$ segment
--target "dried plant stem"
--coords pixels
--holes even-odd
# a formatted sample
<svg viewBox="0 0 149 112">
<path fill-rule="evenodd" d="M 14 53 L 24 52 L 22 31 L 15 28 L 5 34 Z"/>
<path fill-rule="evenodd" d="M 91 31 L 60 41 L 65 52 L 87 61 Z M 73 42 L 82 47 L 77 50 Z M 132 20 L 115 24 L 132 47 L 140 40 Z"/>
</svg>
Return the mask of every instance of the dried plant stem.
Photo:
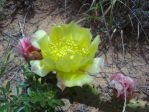
<svg viewBox="0 0 149 112">
<path fill-rule="evenodd" d="M 125 112 L 127 99 L 126 96 L 126 88 L 124 91 L 124 102 L 123 111 L 121 112 Z"/>
<path fill-rule="evenodd" d="M 123 36 L 123 30 L 121 30 L 121 36 L 122 44 L 123 54 L 123 58 L 125 58 L 125 55 L 124 57 L 125 53 L 125 49 Z"/>
<path fill-rule="evenodd" d="M 27 11 L 22 21 L 20 19 L 19 24 L 19 25 L 22 36 L 23 37 L 25 37 L 24 31 L 25 29 L 25 24 L 27 16 L 31 7 L 28 7 Z"/>
</svg>

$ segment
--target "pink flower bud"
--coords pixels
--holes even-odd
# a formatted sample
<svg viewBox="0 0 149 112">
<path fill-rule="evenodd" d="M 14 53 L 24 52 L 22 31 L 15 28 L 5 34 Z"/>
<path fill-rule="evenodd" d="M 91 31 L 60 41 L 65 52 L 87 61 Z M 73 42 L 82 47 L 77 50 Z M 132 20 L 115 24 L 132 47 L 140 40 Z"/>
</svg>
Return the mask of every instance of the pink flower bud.
<svg viewBox="0 0 149 112">
<path fill-rule="evenodd" d="M 37 48 L 32 45 L 31 40 L 33 38 L 29 37 L 25 37 L 25 38 L 20 39 L 19 46 L 19 50 L 22 56 L 27 60 L 31 60 L 42 59 L 41 50 Z"/>
<path fill-rule="evenodd" d="M 128 98 L 129 97 L 130 98 L 133 94 L 133 93 L 135 86 L 135 81 L 131 78 L 127 76 L 126 76 L 122 73 L 118 72 L 116 73 L 115 73 L 112 75 L 110 84 L 114 91 L 116 91 L 117 97 L 124 97 L 125 95 L 125 91 L 126 93 L 126 97 Z"/>
</svg>

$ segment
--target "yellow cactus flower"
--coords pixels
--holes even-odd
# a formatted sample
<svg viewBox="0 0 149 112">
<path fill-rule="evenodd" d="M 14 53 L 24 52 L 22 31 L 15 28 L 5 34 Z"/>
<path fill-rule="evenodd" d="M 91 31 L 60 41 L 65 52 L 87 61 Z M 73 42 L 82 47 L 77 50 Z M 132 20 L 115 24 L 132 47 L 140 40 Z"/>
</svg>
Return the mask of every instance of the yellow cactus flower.
<svg viewBox="0 0 149 112">
<path fill-rule="evenodd" d="M 38 31 L 35 33 L 35 37 L 39 37 L 36 39 L 32 41 L 33 45 L 41 49 L 41 51 L 43 58 L 42 60 L 36 60 L 30 61 L 31 66 L 31 70 L 37 74 L 38 75 L 42 77 L 46 76 L 50 71 L 56 71 L 58 80 L 63 83 L 66 87 L 78 86 L 82 86 L 84 84 L 91 82 L 93 78 L 89 75 L 92 74 L 96 74 L 98 73 L 100 69 L 100 65 L 104 63 L 103 62 L 102 58 L 94 58 L 96 52 L 100 41 L 99 36 L 97 36 L 91 43 L 92 37 L 92 36 L 89 29 L 81 27 L 74 23 L 69 23 L 71 24 L 64 24 L 56 26 L 54 26 L 51 30 L 50 34 L 45 33 L 43 30 Z"/>
</svg>

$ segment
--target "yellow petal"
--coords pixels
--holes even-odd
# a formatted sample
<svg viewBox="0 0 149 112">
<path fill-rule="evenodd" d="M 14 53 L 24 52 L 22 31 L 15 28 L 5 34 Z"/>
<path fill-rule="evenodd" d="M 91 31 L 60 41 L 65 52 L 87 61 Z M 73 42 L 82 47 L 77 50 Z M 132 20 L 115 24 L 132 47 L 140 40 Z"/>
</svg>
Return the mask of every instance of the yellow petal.
<svg viewBox="0 0 149 112">
<path fill-rule="evenodd" d="M 57 77 L 60 83 L 64 83 L 62 85 L 66 86 L 66 87 L 81 86 L 85 84 L 86 84 L 90 83 L 93 79 L 94 78 L 90 76 L 86 73 L 78 72 L 68 72 L 70 73 L 62 72 L 58 72 Z"/>
<path fill-rule="evenodd" d="M 48 52 L 49 54 L 49 48 L 50 38 L 44 30 L 39 30 L 36 32 L 35 33 L 33 36 L 34 38 L 32 40 L 32 44 L 38 48 L 40 48 L 41 49 L 43 58 L 45 58 L 49 57 Z"/>
<path fill-rule="evenodd" d="M 35 32 L 34 35 L 36 38 L 40 39 L 44 37 L 44 36 L 48 34 L 43 30 L 39 30 Z"/>
<path fill-rule="evenodd" d="M 64 41 L 65 43 L 65 40 L 72 40 L 76 43 L 81 47 L 86 47 L 84 48 L 88 47 L 86 48 L 90 47 L 91 39 L 92 38 L 91 35 L 90 30 L 86 28 L 83 28 L 78 25 L 74 23 L 69 23 L 71 24 L 65 24 L 57 26 L 54 26 L 51 31 L 50 33 L 50 37 L 52 42 Z"/>
<path fill-rule="evenodd" d="M 51 41 L 54 43 L 57 42 L 64 37 L 64 29 L 60 24 L 59 26 L 55 26 L 51 29 L 50 34 Z M 66 31 L 65 33 L 67 33 Z"/>
<path fill-rule="evenodd" d="M 44 30 L 40 30 L 36 31 L 33 35 L 32 41 L 32 45 L 36 46 L 35 47 L 40 49 L 39 40 L 45 37 L 47 34 Z"/>
<path fill-rule="evenodd" d="M 102 58 L 97 58 L 93 59 L 93 60 L 88 62 L 85 66 L 81 67 L 81 70 L 88 72 L 90 74 L 94 75 L 98 74 L 101 70 L 101 69 L 104 65 L 104 59 Z"/>
<path fill-rule="evenodd" d="M 96 52 L 97 52 L 99 43 L 100 43 L 100 39 L 99 36 L 96 36 L 96 37 L 91 44 L 90 53 L 89 55 L 91 56 L 88 56 L 93 58 L 94 57 Z"/>
<path fill-rule="evenodd" d="M 46 37 L 45 35 L 43 39 L 42 37 L 39 41 L 40 48 L 43 56 L 43 58 L 48 58 L 50 56 L 48 55 L 50 51 L 49 50 L 50 37 L 46 35 Z"/>
<path fill-rule="evenodd" d="M 79 46 L 85 48 L 89 48 L 91 43 L 91 40 L 92 36 L 90 32 L 90 29 L 85 28 L 81 27 L 78 25 L 74 23 L 71 23 L 70 26 L 71 31 L 73 40 L 77 43 L 78 43 Z"/>
<path fill-rule="evenodd" d="M 31 71 L 42 77 L 46 76 L 49 72 L 53 70 L 54 67 L 52 62 L 51 61 L 47 59 L 42 59 L 44 60 L 36 60 L 30 61 L 31 67 Z"/>
<path fill-rule="evenodd" d="M 82 64 L 81 62 L 82 62 L 83 57 L 81 55 L 77 54 L 75 55 L 68 55 L 59 60 L 56 64 L 56 70 L 66 72 L 72 72 L 78 70 L 79 68 Z"/>
<path fill-rule="evenodd" d="M 100 40 L 99 36 L 96 36 L 96 37 L 91 44 L 90 48 L 89 49 L 89 53 L 88 54 L 84 56 L 82 63 L 83 67 L 84 65 L 85 67 L 87 62 L 92 62 L 95 55 L 98 49 L 98 46 L 100 42 Z"/>
<path fill-rule="evenodd" d="M 71 39 L 71 30 L 69 24 L 63 24 L 61 25 L 55 26 L 51 29 L 50 36 L 52 42 L 55 43 L 59 41 L 64 41 L 65 43 L 65 39 L 68 39 L 66 40 Z"/>
</svg>

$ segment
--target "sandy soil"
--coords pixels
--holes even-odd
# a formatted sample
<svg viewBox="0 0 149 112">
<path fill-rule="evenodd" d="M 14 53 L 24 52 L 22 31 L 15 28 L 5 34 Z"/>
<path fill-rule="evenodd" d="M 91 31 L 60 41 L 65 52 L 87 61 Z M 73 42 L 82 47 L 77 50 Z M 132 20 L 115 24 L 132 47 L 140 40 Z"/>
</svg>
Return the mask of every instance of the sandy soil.
<svg viewBox="0 0 149 112">
<path fill-rule="evenodd" d="M 108 86 L 109 77 L 110 77 L 112 73 L 121 71 L 133 78 L 136 79 L 137 84 L 139 88 L 140 88 L 147 93 L 147 85 L 149 85 L 149 64 L 146 63 L 140 54 L 140 51 L 136 49 L 137 50 L 133 53 L 127 52 L 123 57 L 122 53 L 115 53 L 112 51 L 107 52 L 104 56 L 104 53 L 102 56 L 105 60 L 104 68 L 101 72 L 105 72 L 98 75 L 93 82 L 93 85 L 102 87 L 105 91 Z M 70 9 L 68 8 L 66 13 L 64 7 L 60 7 L 55 1 L 47 0 L 46 0 L 45 4 L 41 3 L 42 0 L 37 0 L 34 5 L 36 6 L 34 10 L 34 15 L 30 18 L 27 17 L 26 19 L 24 32 L 25 36 L 33 34 L 36 30 L 41 29 L 42 29 L 48 32 L 50 31 L 51 26 L 61 23 L 65 23 L 68 21 L 73 20 L 73 17 L 69 17 L 72 10 L 68 11 Z M 10 40 L 10 46 L 16 46 L 18 40 L 21 36 L 19 32 L 20 32 L 20 30 L 19 21 L 22 20 L 23 15 L 20 11 L 15 17 L 14 21 L 11 22 L 11 18 L 5 21 L 3 21 L 5 26 L 2 31 L 9 35 L 9 36 L 0 35 L 0 57 L 3 55 L 8 43 L 8 40 Z M 12 85 L 20 82 L 24 80 L 22 73 L 20 62 L 22 63 L 23 59 L 18 56 L 18 53 L 16 53 L 16 50 L 13 50 L 13 54 L 11 57 L 12 61 L 9 67 L 14 69 L 12 71 L 10 68 L 9 72 L 6 72 L 4 78 L 3 76 L 2 82 L 6 80 L 11 80 Z M 66 105 L 63 109 L 67 112 L 104 112 L 101 110 L 99 111 L 99 110 L 93 107 L 86 106 L 86 105 L 75 102 L 71 105 L 68 100 L 65 100 Z M 139 98 L 145 97 L 144 93 L 137 96 Z M 102 94 L 106 96 L 106 94 L 109 92 L 105 92 Z M 139 94 L 140 92 L 137 88 L 136 90 Z M 75 20 L 77 15 L 75 16 L 74 17 Z M 0 58 L 0 62 L 1 60 L 2 62 L 2 58 Z M 137 53 L 135 56 L 135 52 Z M 147 55 L 149 54 L 144 54 Z"/>
</svg>

